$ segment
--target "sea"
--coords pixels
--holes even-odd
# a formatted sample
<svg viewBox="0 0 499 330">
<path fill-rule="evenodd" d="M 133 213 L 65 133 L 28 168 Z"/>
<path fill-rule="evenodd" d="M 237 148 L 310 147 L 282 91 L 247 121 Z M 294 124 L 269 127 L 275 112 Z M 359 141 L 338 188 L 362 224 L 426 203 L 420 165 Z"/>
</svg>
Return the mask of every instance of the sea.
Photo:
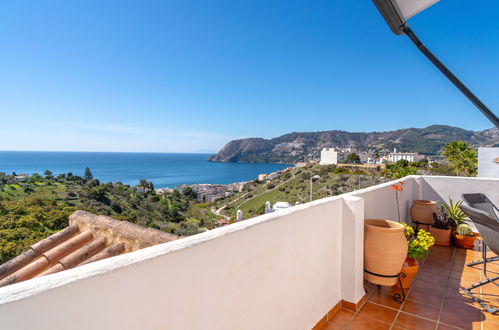
<svg viewBox="0 0 499 330">
<path fill-rule="evenodd" d="M 198 184 L 202 183 L 217 184 L 227 184 L 235 182 L 247 181 L 256 179 L 259 174 L 282 170 L 293 165 L 289 164 L 259 163 L 227 163 L 209 162 L 208 159 L 211 154 L 191 153 L 134 153 L 112 152 L 43 152 L 21 151 L 0 151 L 0 171 L 10 174 L 14 172 L 18 174 L 23 173 L 30 174 L 37 173 L 42 174 L 46 170 L 50 170 L 56 175 L 70 172 L 76 175 L 82 176 L 86 167 L 90 168 L 94 177 L 101 182 L 119 182 L 130 185 L 137 185 L 140 179 L 144 178 L 152 182 L 156 188 L 173 187 L 183 184 Z"/>
</svg>

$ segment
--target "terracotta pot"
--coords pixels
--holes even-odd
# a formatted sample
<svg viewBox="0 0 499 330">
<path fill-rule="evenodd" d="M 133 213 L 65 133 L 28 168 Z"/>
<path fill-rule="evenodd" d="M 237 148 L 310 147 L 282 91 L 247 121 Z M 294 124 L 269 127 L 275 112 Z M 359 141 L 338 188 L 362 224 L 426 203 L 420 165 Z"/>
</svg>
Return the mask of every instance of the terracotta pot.
<svg viewBox="0 0 499 330">
<path fill-rule="evenodd" d="M 478 233 L 473 233 L 473 236 L 463 236 L 456 234 L 458 233 L 453 232 L 452 235 L 455 246 L 460 248 L 469 249 L 473 249 L 475 240 L 480 236 Z"/>
<path fill-rule="evenodd" d="M 417 260 L 413 258 L 407 257 L 403 265 L 401 273 L 401 278 L 402 286 L 405 290 L 406 289 L 410 288 L 411 283 L 419 268 L 419 264 Z M 400 288 L 400 286 L 398 282 L 397 282 L 395 286 L 399 288 Z"/>
<path fill-rule="evenodd" d="M 408 245 L 404 233 L 404 225 L 390 220 L 374 219 L 366 219 L 364 227 L 365 231 L 364 244 L 364 269 L 375 274 L 386 275 L 397 275 L 400 271 L 407 255 Z M 397 281 L 396 277 L 390 278 L 386 278 L 370 274 L 365 272 L 365 279 L 374 284 L 386 286 L 393 286 Z"/>
<path fill-rule="evenodd" d="M 451 229 L 441 229 L 430 226 L 429 230 L 431 235 L 435 238 L 435 243 L 436 245 L 445 246 L 450 246 Z"/>
<path fill-rule="evenodd" d="M 410 214 L 413 221 L 425 224 L 434 224 L 433 213 L 438 213 L 437 207 L 437 203 L 433 201 L 425 200 L 414 200 L 410 210 Z"/>
</svg>

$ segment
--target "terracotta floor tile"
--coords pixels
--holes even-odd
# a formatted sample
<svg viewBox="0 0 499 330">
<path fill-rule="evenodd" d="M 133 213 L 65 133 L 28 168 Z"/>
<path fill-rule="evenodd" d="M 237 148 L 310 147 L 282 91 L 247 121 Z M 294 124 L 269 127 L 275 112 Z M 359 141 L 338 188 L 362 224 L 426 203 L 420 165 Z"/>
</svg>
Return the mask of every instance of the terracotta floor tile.
<svg viewBox="0 0 499 330">
<path fill-rule="evenodd" d="M 355 313 L 354 312 L 342 309 L 340 309 L 333 317 L 333 318 L 329 320 L 329 321 L 337 324 L 343 326 L 347 325 L 350 320 L 352 319 Z"/>
<path fill-rule="evenodd" d="M 444 296 L 443 294 L 436 294 L 431 291 L 426 290 L 422 289 L 418 289 L 412 288 L 407 299 L 420 302 L 430 305 L 438 307 L 440 307 L 443 300 Z"/>
<path fill-rule="evenodd" d="M 381 290 L 374 290 L 369 297 L 368 300 L 369 301 L 373 302 L 386 306 L 396 309 L 400 309 L 401 305 L 401 303 L 396 301 L 392 298 L 395 293 L 401 293 L 400 289 L 384 287 L 382 287 Z"/>
<path fill-rule="evenodd" d="M 359 314 L 367 316 L 388 323 L 392 323 L 394 320 L 398 312 L 397 310 L 393 309 L 370 302 L 367 302 L 362 308 L 359 312 Z"/>
<path fill-rule="evenodd" d="M 495 330 L 499 329 L 499 324 L 495 323 L 487 322 L 483 322 L 483 330 Z"/>
<path fill-rule="evenodd" d="M 428 272 L 421 270 L 419 271 L 418 271 L 414 279 L 414 283 L 418 281 L 430 282 L 445 283 L 448 279 L 448 275 L 439 274 L 435 273 Z"/>
<path fill-rule="evenodd" d="M 478 282 L 478 280 L 470 278 L 464 278 L 460 279 L 450 278 L 448 282 L 448 288 L 467 288 L 474 284 Z"/>
<path fill-rule="evenodd" d="M 425 281 L 421 279 L 410 286 L 414 290 L 422 290 L 431 292 L 435 295 L 441 295 L 443 296 L 445 292 L 447 283 L 447 280 L 443 281 L 444 282 L 429 281 Z"/>
<path fill-rule="evenodd" d="M 327 323 L 325 327 L 324 326 L 323 330 L 338 330 L 343 329 L 345 328 L 337 324 L 329 322 L 330 323 Z"/>
<path fill-rule="evenodd" d="M 462 329 L 460 328 L 459 328 L 452 326 L 441 323 L 439 323 L 437 327 L 437 330 L 451 330 Z"/>
<path fill-rule="evenodd" d="M 400 326 L 407 329 L 426 330 L 426 329 L 431 330 L 429 329 L 433 330 L 436 328 L 437 324 L 436 322 L 417 317 L 403 312 L 401 312 L 398 317 L 395 323 L 395 325 Z"/>
<path fill-rule="evenodd" d="M 425 262 L 428 263 L 443 266 L 447 267 L 451 265 L 453 261 L 453 257 L 451 253 L 450 255 L 446 256 L 435 255 L 431 255 L 427 258 Z"/>
<path fill-rule="evenodd" d="M 427 272 L 434 273 L 442 276 L 446 276 L 448 275 L 450 271 L 450 267 L 445 267 L 440 265 L 436 265 L 432 263 L 429 264 L 425 263 L 420 268 L 420 270 Z"/>
<path fill-rule="evenodd" d="M 499 314 L 496 314 L 494 315 L 484 310 L 482 312 L 482 320 L 489 323 L 496 323 L 497 325 L 497 329 L 499 329 Z"/>
<path fill-rule="evenodd" d="M 473 302 L 460 299 L 446 299 L 443 306 L 440 318 L 440 321 L 443 323 L 462 328 L 467 329 L 473 328 L 474 324 L 479 324 L 482 319 L 482 313 L 480 309 L 479 305 Z"/>
<path fill-rule="evenodd" d="M 438 319 L 440 308 L 441 307 L 431 306 L 420 302 L 409 300 L 407 300 L 404 305 L 402 309 L 404 312 L 437 321 Z"/>
<path fill-rule="evenodd" d="M 351 322 L 349 326 L 348 325 L 348 329 L 357 330 L 367 330 L 365 329 L 374 330 L 385 330 L 390 329 L 390 324 L 385 323 L 365 316 L 363 315 L 357 314 Z"/>
<path fill-rule="evenodd" d="M 471 300 L 472 298 L 467 295 L 465 291 L 464 293 L 464 287 L 460 287 L 456 288 L 456 287 L 449 286 L 446 291 L 445 295 L 446 299 L 456 299 Z"/>
<path fill-rule="evenodd" d="M 451 271 L 449 277 L 450 275 L 450 278 L 458 279 L 462 279 L 478 281 L 480 280 L 480 271 L 468 267 L 466 271 Z"/>
</svg>

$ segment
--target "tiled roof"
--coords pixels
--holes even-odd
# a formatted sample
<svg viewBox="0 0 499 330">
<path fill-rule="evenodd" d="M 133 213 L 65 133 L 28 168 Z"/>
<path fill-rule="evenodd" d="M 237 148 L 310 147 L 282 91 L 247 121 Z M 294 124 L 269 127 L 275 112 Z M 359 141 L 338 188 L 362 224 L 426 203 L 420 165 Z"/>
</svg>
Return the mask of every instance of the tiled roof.
<svg viewBox="0 0 499 330">
<path fill-rule="evenodd" d="M 92 262 L 154 245 L 178 239 L 181 237 L 150 228 L 145 228 L 129 222 L 116 220 L 105 216 L 99 216 L 83 211 L 77 211 L 69 217 L 69 226 L 31 246 L 29 250 L 0 266 L 0 287 L 37 277 L 54 273 Z"/>
</svg>

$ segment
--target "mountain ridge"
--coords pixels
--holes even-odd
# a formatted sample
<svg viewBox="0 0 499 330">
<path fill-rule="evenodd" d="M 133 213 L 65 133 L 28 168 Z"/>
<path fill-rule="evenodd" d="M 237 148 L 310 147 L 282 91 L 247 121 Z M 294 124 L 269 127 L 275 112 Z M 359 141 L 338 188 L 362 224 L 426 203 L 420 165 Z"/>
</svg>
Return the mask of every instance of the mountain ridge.
<svg viewBox="0 0 499 330">
<path fill-rule="evenodd" d="M 466 130 L 461 128 L 444 125 L 432 125 L 424 128 L 405 128 L 391 131 L 379 132 L 350 132 L 339 130 L 334 130 L 314 132 L 293 132 L 269 139 L 254 137 L 229 141 L 218 153 L 209 157 L 209 161 L 220 162 L 259 162 L 282 163 L 294 163 L 309 160 L 317 160 L 320 156 L 320 149 L 327 147 L 352 147 L 362 150 L 368 149 L 389 150 L 396 148 L 401 152 L 418 152 L 425 155 L 437 155 L 444 144 L 456 140 L 461 140 L 470 144 L 475 147 L 499 145 L 499 131 L 496 127 L 480 131 Z"/>
</svg>

